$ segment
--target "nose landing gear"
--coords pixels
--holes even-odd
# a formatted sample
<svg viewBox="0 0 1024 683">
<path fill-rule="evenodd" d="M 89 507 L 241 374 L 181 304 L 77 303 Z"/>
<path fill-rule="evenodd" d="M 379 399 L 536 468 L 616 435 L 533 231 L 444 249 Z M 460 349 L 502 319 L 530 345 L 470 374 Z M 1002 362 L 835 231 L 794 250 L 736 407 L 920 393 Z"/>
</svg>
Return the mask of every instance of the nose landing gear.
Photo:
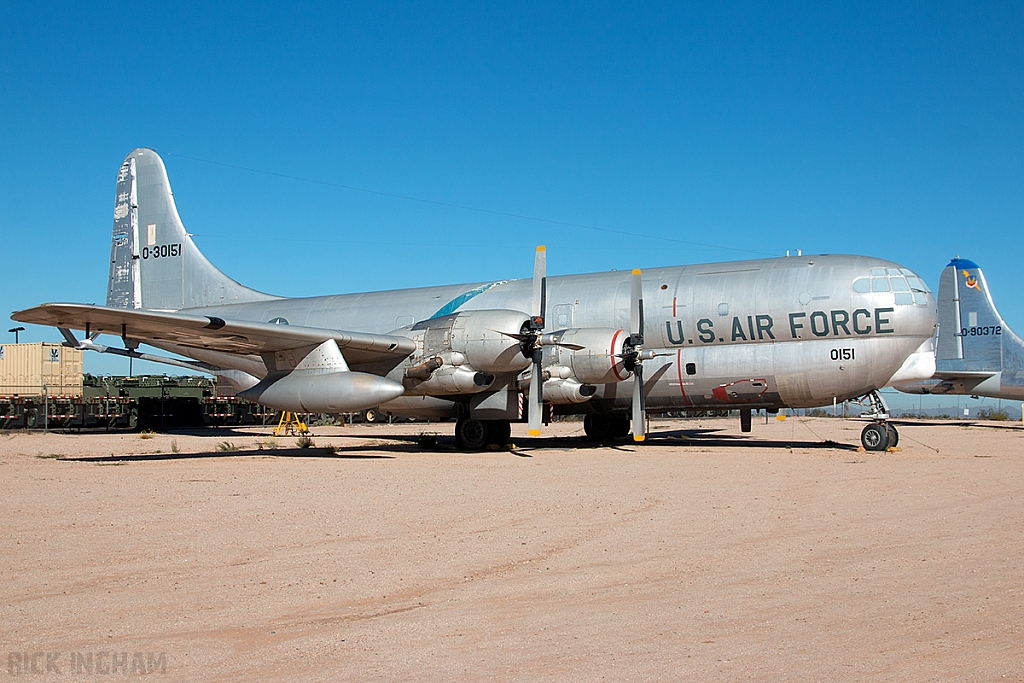
<svg viewBox="0 0 1024 683">
<path fill-rule="evenodd" d="M 888 422 L 889 414 L 888 408 L 884 400 L 878 391 L 873 391 L 860 399 L 861 404 L 866 400 L 870 406 L 869 410 L 862 415 L 876 420 L 864 428 L 861 435 L 861 442 L 866 451 L 883 451 L 896 446 L 899 442 L 899 434 L 895 426 Z"/>
</svg>

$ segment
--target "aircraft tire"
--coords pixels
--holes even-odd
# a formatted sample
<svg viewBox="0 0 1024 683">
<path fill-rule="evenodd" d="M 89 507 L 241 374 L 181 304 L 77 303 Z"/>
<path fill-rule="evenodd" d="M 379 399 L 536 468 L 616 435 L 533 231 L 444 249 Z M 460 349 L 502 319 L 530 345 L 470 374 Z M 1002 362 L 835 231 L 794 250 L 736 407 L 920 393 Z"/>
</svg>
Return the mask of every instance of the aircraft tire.
<svg viewBox="0 0 1024 683">
<path fill-rule="evenodd" d="M 616 427 L 612 416 L 587 414 L 584 419 L 584 429 L 587 439 L 593 441 L 605 441 L 615 435 Z"/>
<path fill-rule="evenodd" d="M 888 436 L 888 447 L 892 448 L 897 446 L 899 442 L 899 434 L 895 426 L 889 423 L 886 423 L 887 430 Z"/>
<path fill-rule="evenodd" d="M 630 418 L 625 415 L 617 415 L 608 419 L 612 420 L 611 436 L 616 437 L 625 437 L 629 435 L 631 428 Z"/>
<path fill-rule="evenodd" d="M 460 417 L 457 422 L 455 429 L 455 438 L 457 447 L 461 450 L 472 451 L 479 451 L 484 449 L 488 443 L 490 429 L 487 421 L 478 420 L 465 417 Z"/>
<path fill-rule="evenodd" d="M 364 413 L 363 418 L 366 423 L 375 423 L 379 421 L 380 417 L 379 413 L 376 409 L 370 408 L 372 409 L 367 409 Z"/>
<path fill-rule="evenodd" d="M 885 451 L 889 446 L 889 433 L 887 424 L 873 423 L 866 426 L 862 432 L 861 439 L 863 447 L 868 451 Z"/>
<path fill-rule="evenodd" d="M 511 435 L 511 425 L 509 421 L 503 420 L 488 421 L 487 427 L 488 429 L 488 442 L 499 447 L 504 447 L 509 443 Z"/>
</svg>

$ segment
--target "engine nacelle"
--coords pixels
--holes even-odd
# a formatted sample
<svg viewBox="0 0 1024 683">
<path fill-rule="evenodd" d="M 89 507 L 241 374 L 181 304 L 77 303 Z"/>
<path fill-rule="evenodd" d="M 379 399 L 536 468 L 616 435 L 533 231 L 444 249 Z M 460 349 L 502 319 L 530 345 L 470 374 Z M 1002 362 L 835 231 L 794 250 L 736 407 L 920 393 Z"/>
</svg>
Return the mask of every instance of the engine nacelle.
<svg viewBox="0 0 1024 683">
<path fill-rule="evenodd" d="M 530 359 L 524 356 L 519 341 L 501 332 L 518 335 L 529 318 L 528 314 L 518 311 L 498 309 L 490 310 L 466 311 L 421 321 L 410 329 L 418 343 L 422 339 L 423 356 L 428 357 L 437 355 L 446 358 L 452 353 L 457 365 L 467 365 L 478 371 L 496 374 L 518 373 L 530 365 Z"/>
<path fill-rule="evenodd" d="M 463 394 L 477 393 L 487 389 L 495 381 L 495 375 L 491 373 L 481 372 L 467 365 L 457 365 L 446 364 L 432 372 L 427 380 L 422 381 L 415 378 L 406 378 L 403 382 L 407 395 Z"/>
<path fill-rule="evenodd" d="M 544 382 L 542 394 L 544 402 L 554 404 L 576 404 L 588 401 L 596 392 L 596 386 L 589 384 L 583 384 L 572 379 L 555 378 Z"/>
<path fill-rule="evenodd" d="M 571 372 L 570 377 L 583 385 L 613 383 L 628 379 L 632 373 L 625 368 L 624 361 L 620 356 L 623 352 L 624 344 L 629 335 L 625 330 L 608 328 L 572 328 L 552 334 L 556 340 L 562 343 L 583 346 L 582 350 L 573 350 L 556 346 L 554 354 L 556 364 L 569 368 Z"/>
</svg>

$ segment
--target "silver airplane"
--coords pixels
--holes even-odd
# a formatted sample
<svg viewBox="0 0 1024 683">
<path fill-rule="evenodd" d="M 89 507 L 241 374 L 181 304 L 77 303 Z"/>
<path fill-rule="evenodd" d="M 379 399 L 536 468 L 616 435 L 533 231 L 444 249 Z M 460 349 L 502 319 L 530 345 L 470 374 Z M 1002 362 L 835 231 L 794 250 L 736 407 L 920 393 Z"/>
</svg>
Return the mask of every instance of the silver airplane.
<svg viewBox="0 0 1024 683">
<path fill-rule="evenodd" d="M 915 394 L 961 394 L 1008 399 L 1024 400 L 1024 341 L 1007 326 L 996 308 L 981 268 L 971 261 L 957 257 L 950 262 L 940 276 L 938 299 L 938 329 L 935 342 L 936 370 L 932 378 L 923 381 L 898 383 L 894 386 L 902 392 Z"/>
<path fill-rule="evenodd" d="M 737 409 L 743 431 L 749 431 L 752 410 L 813 407 L 866 396 L 877 409 L 861 437 L 865 447 L 880 451 L 898 439 L 877 389 L 930 377 L 935 367 L 927 363 L 936 322 L 934 298 L 920 277 L 893 262 L 861 256 L 817 255 L 552 277 L 547 278 L 544 247 L 537 249 L 533 278 L 307 298 L 282 298 L 246 288 L 214 267 L 199 250 L 179 219 L 163 160 L 151 148 L 130 152 L 118 172 L 106 306 L 50 303 L 13 313 L 12 320 L 58 327 L 70 346 L 170 363 L 217 374 L 235 383 L 242 396 L 280 410 L 334 413 L 378 407 L 389 414 L 454 419 L 457 445 L 470 450 L 508 442 L 511 422 L 526 421 L 532 436 L 552 414 L 583 414 L 585 433 L 594 439 L 627 435 L 644 440 L 646 412 Z M 140 342 L 186 357 L 188 362 L 137 351 Z M 123 350 L 95 343 L 100 332 L 122 337 Z"/>
</svg>

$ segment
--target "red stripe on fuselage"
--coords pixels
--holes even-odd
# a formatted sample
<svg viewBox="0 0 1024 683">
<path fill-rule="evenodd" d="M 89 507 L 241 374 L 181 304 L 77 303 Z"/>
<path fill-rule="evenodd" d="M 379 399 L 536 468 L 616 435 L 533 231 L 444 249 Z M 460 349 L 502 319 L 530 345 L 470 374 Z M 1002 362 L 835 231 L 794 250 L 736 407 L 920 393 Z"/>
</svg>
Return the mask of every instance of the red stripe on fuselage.
<svg viewBox="0 0 1024 683">
<path fill-rule="evenodd" d="M 613 372 L 619 381 L 624 381 L 626 378 L 620 375 L 616 366 L 620 359 L 615 355 L 615 351 L 617 340 L 622 331 L 623 330 L 617 330 L 614 335 L 610 346 L 609 355 L 611 359 Z"/>
<path fill-rule="evenodd" d="M 681 349 L 677 349 L 677 376 L 678 378 L 680 391 L 682 396 L 687 403 L 691 403 L 686 395 L 683 383 L 683 374 L 681 353 Z"/>
</svg>

